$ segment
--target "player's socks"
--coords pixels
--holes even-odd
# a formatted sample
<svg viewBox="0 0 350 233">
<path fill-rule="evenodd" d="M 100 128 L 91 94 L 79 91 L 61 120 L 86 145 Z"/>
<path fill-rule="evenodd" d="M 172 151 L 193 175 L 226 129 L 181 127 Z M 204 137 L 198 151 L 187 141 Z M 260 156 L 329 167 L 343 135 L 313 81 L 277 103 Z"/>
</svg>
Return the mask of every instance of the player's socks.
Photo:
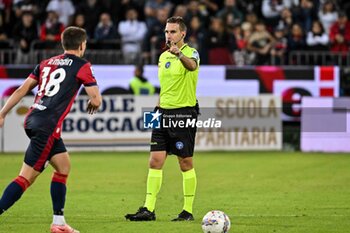
<svg viewBox="0 0 350 233">
<path fill-rule="evenodd" d="M 66 224 L 66 223 L 65 219 L 63 215 L 53 215 L 53 222 L 51 222 L 55 225 L 59 225 L 62 226 Z"/>
<path fill-rule="evenodd" d="M 150 167 L 147 180 L 147 189 L 146 200 L 144 206 L 145 207 L 150 211 L 153 212 L 155 208 L 155 206 L 157 195 L 160 190 L 160 189 L 162 182 L 162 170 L 152 169 Z"/>
<path fill-rule="evenodd" d="M 60 225 L 64 225 L 65 223 L 64 217 L 63 214 L 65 202 L 66 192 L 66 187 L 67 175 L 61 174 L 57 172 L 54 172 L 52 179 L 51 186 L 51 196 L 53 207 L 54 214 L 53 219 L 53 224 Z"/>
<path fill-rule="evenodd" d="M 196 174 L 194 168 L 185 172 L 182 172 L 183 178 L 183 187 L 184 199 L 184 203 L 183 210 L 185 210 L 190 213 L 192 213 L 193 202 L 194 200 L 196 190 L 197 182 Z"/>
<path fill-rule="evenodd" d="M 19 176 L 12 181 L 7 187 L 4 191 L 4 192 L 0 200 L 0 214 L 7 210 L 9 208 L 18 200 L 19 200 L 22 195 L 25 191 L 30 185 L 30 182 L 25 178 L 21 176 Z"/>
</svg>

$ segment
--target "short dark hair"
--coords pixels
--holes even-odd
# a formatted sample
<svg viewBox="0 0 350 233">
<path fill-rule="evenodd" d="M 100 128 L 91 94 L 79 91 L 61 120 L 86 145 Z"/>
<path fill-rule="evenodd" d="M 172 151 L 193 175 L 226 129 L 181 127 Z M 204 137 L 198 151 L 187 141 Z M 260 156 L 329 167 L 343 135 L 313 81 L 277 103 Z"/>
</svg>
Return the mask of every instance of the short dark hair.
<svg viewBox="0 0 350 233">
<path fill-rule="evenodd" d="M 87 36 L 86 32 L 83 28 L 72 26 L 68 27 L 62 32 L 61 39 L 62 46 L 64 50 L 75 50 L 79 49 L 79 47 L 85 40 L 86 42 Z"/>
<path fill-rule="evenodd" d="M 167 19 L 167 23 L 175 23 L 179 25 L 180 31 L 186 31 L 187 29 L 187 27 L 183 18 L 179 16 L 175 16 L 171 17 Z"/>
<path fill-rule="evenodd" d="M 139 70 L 142 74 L 144 71 L 144 66 L 141 64 L 137 64 L 135 67 L 135 69 Z"/>
</svg>

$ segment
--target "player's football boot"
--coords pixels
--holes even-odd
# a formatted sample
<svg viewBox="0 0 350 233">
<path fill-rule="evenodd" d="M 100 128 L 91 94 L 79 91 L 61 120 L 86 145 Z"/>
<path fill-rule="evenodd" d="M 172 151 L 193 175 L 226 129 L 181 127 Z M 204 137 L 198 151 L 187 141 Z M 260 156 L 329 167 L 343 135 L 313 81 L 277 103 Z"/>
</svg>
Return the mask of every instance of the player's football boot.
<svg viewBox="0 0 350 233">
<path fill-rule="evenodd" d="M 74 229 L 67 224 L 63 225 L 58 225 L 52 224 L 50 230 L 51 233 L 80 233 L 79 231 Z"/>
<path fill-rule="evenodd" d="M 194 219 L 193 215 L 185 210 L 184 210 L 178 215 L 179 216 L 171 221 L 193 221 Z"/>
<path fill-rule="evenodd" d="M 155 212 L 153 211 L 154 212 L 149 211 L 146 207 L 140 207 L 136 213 L 134 214 L 129 214 L 125 215 L 125 218 L 130 220 L 131 221 L 152 221 L 156 220 Z"/>
</svg>

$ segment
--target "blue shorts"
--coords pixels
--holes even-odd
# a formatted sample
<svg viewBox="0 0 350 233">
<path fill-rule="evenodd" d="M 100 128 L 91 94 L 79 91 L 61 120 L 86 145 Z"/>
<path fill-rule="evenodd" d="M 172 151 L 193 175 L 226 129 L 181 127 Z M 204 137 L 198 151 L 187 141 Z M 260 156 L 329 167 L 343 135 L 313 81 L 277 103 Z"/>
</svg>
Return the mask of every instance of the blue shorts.
<svg viewBox="0 0 350 233">
<path fill-rule="evenodd" d="M 61 138 L 58 139 L 54 137 L 52 133 L 45 132 L 39 129 L 25 129 L 26 134 L 30 139 L 30 143 L 26 151 L 24 161 L 26 164 L 32 167 L 37 171 L 42 172 L 46 167 L 51 158 L 56 154 L 61 153 L 67 152 L 66 148 Z"/>
</svg>

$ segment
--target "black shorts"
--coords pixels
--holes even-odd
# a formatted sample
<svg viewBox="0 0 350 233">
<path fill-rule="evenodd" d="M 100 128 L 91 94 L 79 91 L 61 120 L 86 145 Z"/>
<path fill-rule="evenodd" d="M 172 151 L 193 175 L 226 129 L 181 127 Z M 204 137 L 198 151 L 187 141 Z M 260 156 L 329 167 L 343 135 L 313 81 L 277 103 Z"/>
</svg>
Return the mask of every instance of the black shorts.
<svg viewBox="0 0 350 233">
<path fill-rule="evenodd" d="M 165 151 L 169 154 L 173 154 L 182 157 L 192 157 L 194 151 L 195 139 L 197 128 L 194 124 L 189 125 L 188 124 L 186 128 L 186 122 L 196 120 L 198 115 L 196 109 L 193 107 L 186 107 L 182 108 L 168 110 L 166 109 L 158 109 L 162 114 L 161 118 L 164 123 L 164 125 L 161 124 L 161 128 L 152 130 L 151 144 L 150 149 L 152 151 Z M 179 127 L 179 125 L 174 126 L 173 124 L 168 121 L 176 122 L 185 121 L 184 127 Z"/>
<path fill-rule="evenodd" d="M 53 155 L 60 153 L 63 153 L 67 151 L 62 139 L 60 138 L 58 139 L 54 137 L 52 133 L 49 133 L 41 130 L 35 129 L 25 129 L 27 135 L 30 139 L 30 143 L 26 151 L 24 161 L 26 164 L 32 167 L 37 171 L 41 172 L 45 169 Z"/>
</svg>

